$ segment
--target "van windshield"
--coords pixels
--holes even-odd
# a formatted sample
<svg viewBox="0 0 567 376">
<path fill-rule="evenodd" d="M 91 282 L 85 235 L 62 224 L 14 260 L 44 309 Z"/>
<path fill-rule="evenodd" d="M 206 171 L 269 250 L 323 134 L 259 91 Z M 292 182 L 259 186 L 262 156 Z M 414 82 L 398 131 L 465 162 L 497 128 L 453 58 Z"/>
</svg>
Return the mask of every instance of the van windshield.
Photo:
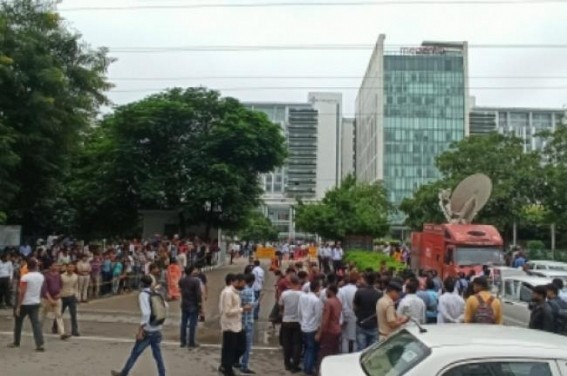
<svg viewBox="0 0 567 376">
<path fill-rule="evenodd" d="M 430 355 L 431 350 L 415 337 L 408 332 L 404 330 L 380 344 L 374 346 L 370 348 L 362 354 L 360 362 L 363 369 L 368 376 L 400 376 L 405 374 L 412 368 Z"/>
<path fill-rule="evenodd" d="M 499 248 L 495 247 L 458 247 L 456 250 L 456 264 L 465 266 L 470 265 L 503 265 L 503 256 L 502 252 Z"/>
</svg>

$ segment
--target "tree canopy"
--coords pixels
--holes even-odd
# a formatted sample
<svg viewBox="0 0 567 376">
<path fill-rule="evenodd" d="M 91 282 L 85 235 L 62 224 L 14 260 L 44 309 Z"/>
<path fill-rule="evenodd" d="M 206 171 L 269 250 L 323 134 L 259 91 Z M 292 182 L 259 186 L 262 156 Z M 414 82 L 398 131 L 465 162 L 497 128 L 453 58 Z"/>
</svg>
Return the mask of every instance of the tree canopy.
<svg viewBox="0 0 567 376">
<path fill-rule="evenodd" d="M 266 217 L 261 213 L 257 211 L 252 211 L 247 217 L 241 228 L 234 232 L 241 239 L 247 241 L 274 241 L 278 239 L 279 232 L 272 223 L 269 218 Z"/>
<path fill-rule="evenodd" d="M 299 203 L 296 208 L 296 226 L 303 231 L 317 234 L 328 239 L 343 239 L 350 235 L 367 235 L 378 237 L 385 235 L 389 230 L 388 217 L 392 210 L 385 188 L 380 184 L 357 183 L 354 177 L 349 176 L 339 186 L 328 191 L 321 202 L 313 203 Z"/>
<path fill-rule="evenodd" d="M 460 181 L 470 175 L 477 173 L 483 173 L 490 177 L 493 183 L 492 195 L 486 206 L 479 214 L 475 221 L 481 223 L 489 223 L 496 226 L 502 231 L 508 230 L 514 222 L 520 219 L 526 207 L 539 202 L 543 188 L 543 179 L 540 155 L 534 152 L 524 152 L 523 141 L 517 138 L 494 133 L 489 135 L 469 137 L 455 144 L 453 148 L 440 155 L 437 159 L 436 164 L 443 177 L 437 182 L 423 186 L 415 193 L 414 197 L 404 200 L 399 208 L 408 215 L 406 224 L 414 229 L 420 229 L 424 223 L 431 222 L 435 223 L 444 220 L 438 206 L 438 193 L 440 188 L 449 188 L 454 189 Z"/>
<path fill-rule="evenodd" d="M 71 154 L 78 143 L 82 132 L 92 123 L 100 105 L 108 103 L 103 92 L 111 87 L 104 76 L 112 60 L 107 56 L 107 49 L 91 49 L 81 39 L 81 35 L 70 29 L 49 2 L 34 0 L 16 0 L 0 2 L 0 192 L 0 210 L 9 222 L 22 224 L 27 234 L 44 231 L 63 217 L 57 211 L 61 204 L 55 197 L 61 197 L 64 189 L 62 182 L 68 169 Z"/>
<path fill-rule="evenodd" d="M 219 93 L 202 88 L 175 88 L 117 108 L 89 135 L 75 166 L 72 195 L 75 205 L 81 212 L 83 231 L 89 226 L 96 231 L 131 231 L 137 224 L 136 216 L 139 210 L 153 209 L 178 211 L 181 227 L 204 221 L 209 229 L 213 226 L 221 226 L 226 229 L 237 227 L 250 211 L 259 205 L 259 198 L 262 193 L 257 174 L 268 172 L 283 163 L 286 153 L 284 138 L 279 127 L 269 121 L 265 114 L 249 110 L 233 98 L 222 98 Z"/>
</svg>

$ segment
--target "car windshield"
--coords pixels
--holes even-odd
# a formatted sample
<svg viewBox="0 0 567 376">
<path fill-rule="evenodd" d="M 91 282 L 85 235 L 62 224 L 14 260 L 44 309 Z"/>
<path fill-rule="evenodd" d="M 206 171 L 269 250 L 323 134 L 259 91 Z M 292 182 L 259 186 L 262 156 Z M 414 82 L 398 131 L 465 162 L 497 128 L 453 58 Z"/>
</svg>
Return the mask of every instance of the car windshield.
<svg viewBox="0 0 567 376">
<path fill-rule="evenodd" d="M 501 250 L 495 247 L 461 247 L 456 249 L 456 261 L 458 265 L 499 265 L 503 264 L 503 256 Z"/>
<path fill-rule="evenodd" d="M 399 376 L 403 375 L 417 364 L 430 355 L 431 350 L 410 333 L 404 330 L 393 336 L 386 341 L 367 350 L 361 357 L 361 365 L 363 369 L 368 376 Z"/>
</svg>

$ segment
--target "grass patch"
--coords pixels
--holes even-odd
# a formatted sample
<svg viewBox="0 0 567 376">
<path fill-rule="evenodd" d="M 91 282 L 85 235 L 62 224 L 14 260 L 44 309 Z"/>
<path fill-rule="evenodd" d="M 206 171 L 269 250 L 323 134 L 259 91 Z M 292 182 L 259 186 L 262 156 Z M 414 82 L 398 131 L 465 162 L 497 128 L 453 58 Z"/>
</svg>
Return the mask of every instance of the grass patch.
<svg viewBox="0 0 567 376">
<path fill-rule="evenodd" d="M 346 262 L 352 263 L 356 266 L 359 271 L 363 271 L 370 268 L 375 271 L 378 271 L 383 261 L 386 261 L 387 268 L 393 268 L 397 270 L 403 270 L 407 267 L 405 264 L 398 262 L 393 258 L 382 253 L 366 251 L 367 250 L 351 250 L 347 251 L 344 258 Z"/>
</svg>

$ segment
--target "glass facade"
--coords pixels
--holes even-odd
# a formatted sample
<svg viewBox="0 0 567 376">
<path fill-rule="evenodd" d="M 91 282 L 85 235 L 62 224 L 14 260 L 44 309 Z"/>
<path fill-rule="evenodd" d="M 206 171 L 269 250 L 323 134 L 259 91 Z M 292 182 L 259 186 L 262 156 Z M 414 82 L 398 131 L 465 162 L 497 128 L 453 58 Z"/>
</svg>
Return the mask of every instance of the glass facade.
<svg viewBox="0 0 567 376">
<path fill-rule="evenodd" d="M 462 52 L 456 52 L 422 55 L 384 55 L 384 108 L 383 134 L 384 172 L 383 181 L 389 193 L 391 202 L 398 206 L 404 198 L 409 197 L 422 185 L 436 180 L 441 177 L 435 166 L 435 158 L 449 148 L 451 144 L 464 138 L 466 110 L 465 97 L 465 62 Z M 401 223 L 403 218 L 393 218 L 393 223 Z"/>
</svg>

